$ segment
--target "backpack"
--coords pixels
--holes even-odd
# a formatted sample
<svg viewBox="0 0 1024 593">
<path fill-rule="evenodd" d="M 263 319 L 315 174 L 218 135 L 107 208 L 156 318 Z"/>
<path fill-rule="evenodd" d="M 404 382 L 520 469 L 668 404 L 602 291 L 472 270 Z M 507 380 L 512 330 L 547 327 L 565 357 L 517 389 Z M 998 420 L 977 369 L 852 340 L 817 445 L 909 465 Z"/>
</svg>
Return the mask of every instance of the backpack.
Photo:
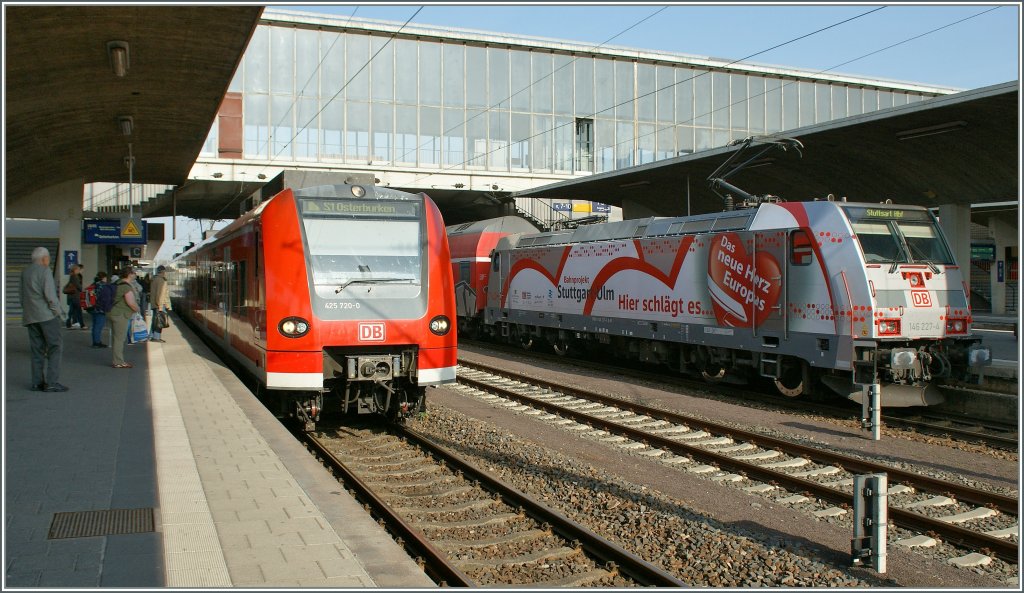
<svg viewBox="0 0 1024 593">
<path fill-rule="evenodd" d="M 109 283 L 105 283 L 95 287 L 96 301 L 96 307 L 103 313 L 109 313 L 114 304 L 114 298 L 116 291 L 115 285 Z"/>
<path fill-rule="evenodd" d="M 81 308 L 92 313 L 97 302 L 96 285 L 95 283 L 87 286 L 79 294 L 79 303 Z"/>
</svg>

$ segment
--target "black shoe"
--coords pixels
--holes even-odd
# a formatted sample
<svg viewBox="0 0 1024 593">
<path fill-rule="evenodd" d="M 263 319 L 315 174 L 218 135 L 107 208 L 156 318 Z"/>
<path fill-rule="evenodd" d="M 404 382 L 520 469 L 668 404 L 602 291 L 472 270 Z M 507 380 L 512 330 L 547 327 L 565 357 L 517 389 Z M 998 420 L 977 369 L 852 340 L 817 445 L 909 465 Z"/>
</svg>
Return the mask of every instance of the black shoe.
<svg viewBox="0 0 1024 593">
<path fill-rule="evenodd" d="M 92 348 L 105 348 L 110 347 L 106 344 L 100 343 L 98 344 L 94 344 L 93 343 Z"/>
<path fill-rule="evenodd" d="M 46 392 L 65 392 L 69 390 L 69 388 L 59 383 L 57 383 L 50 385 L 46 386 L 44 390 Z"/>
<path fill-rule="evenodd" d="M 45 383 L 39 383 L 41 384 L 32 385 L 30 388 L 31 391 L 46 391 L 47 387 Z"/>
</svg>

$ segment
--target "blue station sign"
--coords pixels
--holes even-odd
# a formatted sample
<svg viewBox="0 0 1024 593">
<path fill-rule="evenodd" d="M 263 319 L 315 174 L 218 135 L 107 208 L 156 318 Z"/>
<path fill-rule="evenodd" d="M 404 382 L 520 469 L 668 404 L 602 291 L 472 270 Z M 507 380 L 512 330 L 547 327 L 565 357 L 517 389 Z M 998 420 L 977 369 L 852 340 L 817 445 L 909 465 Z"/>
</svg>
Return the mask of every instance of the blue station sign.
<svg viewBox="0 0 1024 593">
<path fill-rule="evenodd" d="M 83 243 L 92 244 L 139 245 L 146 245 L 148 233 L 148 223 L 144 221 L 136 221 L 129 219 L 122 220 L 116 219 L 94 219 L 83 221 Z"/>
</svg>

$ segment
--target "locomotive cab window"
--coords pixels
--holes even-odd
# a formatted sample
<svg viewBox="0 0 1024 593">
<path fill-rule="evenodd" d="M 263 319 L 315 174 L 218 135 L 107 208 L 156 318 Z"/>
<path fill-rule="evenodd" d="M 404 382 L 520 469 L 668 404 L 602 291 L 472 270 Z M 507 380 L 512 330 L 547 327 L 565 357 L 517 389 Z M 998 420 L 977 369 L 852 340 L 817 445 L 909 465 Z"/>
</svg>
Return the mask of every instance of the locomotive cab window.
<svg viewBox="0 0 1024 593">
<path fill-rule="evenodd" d="M 863 253 L 866 263 L 908 263 L 919 262 L 953 264 L 953 259 L 938 227 L 936 219 L 926 210 L 908 210 L 881 205 L 877 208 L 851 207 L 844 208 Z"/>
</svg>

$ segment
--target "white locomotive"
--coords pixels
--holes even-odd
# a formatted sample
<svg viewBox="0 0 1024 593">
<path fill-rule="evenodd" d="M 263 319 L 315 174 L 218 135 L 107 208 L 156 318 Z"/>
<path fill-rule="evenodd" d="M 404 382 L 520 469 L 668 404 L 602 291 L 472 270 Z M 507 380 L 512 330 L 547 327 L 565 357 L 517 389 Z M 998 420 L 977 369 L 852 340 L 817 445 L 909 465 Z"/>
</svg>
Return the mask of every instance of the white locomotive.
<svg viewBox="0 0 1024 593">
<path fill-rule="evenodd" d="M 966 379 L 990 360 L 990 353 L 971 332 L 969 290 L 933 214 L 921 207 L 825 200 L 810 202 L 762 202 L 751 208 L 687 217 L 636 219 L 544 233 L 510 234 L 500 240 L 491 255 L 483 327 L 488 333 L 529 346 L 539 339 L 549 342 L 558 353 L 595 345 L 609 346 L 616 354 L 703 375 L 710 380 L 749 380 L 751 376 L 768 377 L 784 395 L 799 396 L 821 383 L 848 398 L 861 402 L 864 384 L 880 383 L 884 408 L 940 404 L 942 393 L 931 388 L 937 379 Z"/>
</svg>

